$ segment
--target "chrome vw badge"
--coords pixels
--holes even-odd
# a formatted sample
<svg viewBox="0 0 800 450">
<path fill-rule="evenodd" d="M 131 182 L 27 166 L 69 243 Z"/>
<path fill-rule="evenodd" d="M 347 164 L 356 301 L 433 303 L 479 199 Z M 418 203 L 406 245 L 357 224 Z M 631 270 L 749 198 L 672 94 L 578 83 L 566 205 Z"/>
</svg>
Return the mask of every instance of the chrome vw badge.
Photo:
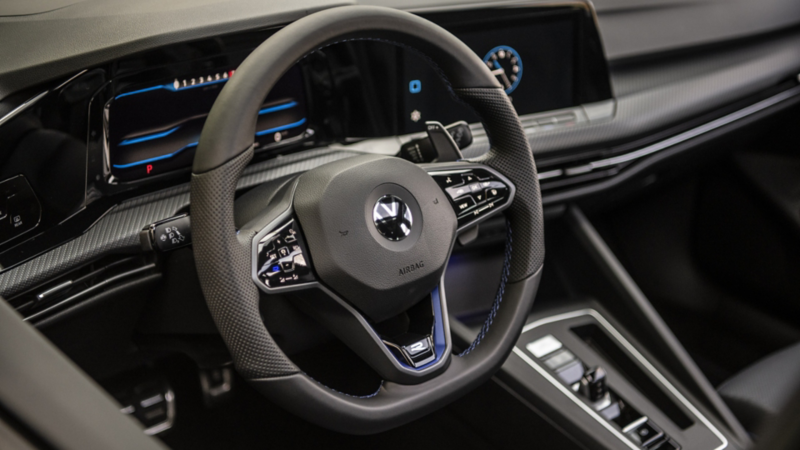
<svg viewBox="0 0 800 450">
<path fill-rule="evenodd" d="M 410 234 L 413 221 L 412 214 L 406 203 L 398 197 L 393 195 L 385 195 L 378 200 L 373 209 L 373 220 L 376 227 L 380 234 L 389 240 L 396 241 L 402 240 Z"/>
</svg>

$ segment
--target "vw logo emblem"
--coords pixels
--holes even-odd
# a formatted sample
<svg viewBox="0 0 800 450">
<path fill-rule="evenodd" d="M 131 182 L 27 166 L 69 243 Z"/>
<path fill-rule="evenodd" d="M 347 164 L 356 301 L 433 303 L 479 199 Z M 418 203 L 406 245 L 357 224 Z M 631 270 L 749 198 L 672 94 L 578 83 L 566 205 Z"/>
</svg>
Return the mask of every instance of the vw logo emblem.
<svg viewBox="0 0 800 450">
<path fill-rule="evenodd" d="M 378 200 L 373 209 L 373 221 L 379 233 L 387 239 L 393 241 L 398 241 L 403 239 L 410 234 L 413 221 L 412 214 L 406 203 L 398 197 L 393 195 L 385 195 Z"/>
</svg>

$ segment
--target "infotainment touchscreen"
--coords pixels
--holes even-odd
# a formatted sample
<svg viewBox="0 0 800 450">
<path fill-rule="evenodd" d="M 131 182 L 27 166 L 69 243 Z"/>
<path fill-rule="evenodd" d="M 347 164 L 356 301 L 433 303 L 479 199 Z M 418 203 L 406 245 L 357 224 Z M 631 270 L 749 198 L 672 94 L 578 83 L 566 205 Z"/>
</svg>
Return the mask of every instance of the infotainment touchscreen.
<svg viewBox="0 0 800 450">
<path fill-rule="evenodd" d="M 430 14 L 425 16 L 449 30 L 471 48 L 495 77 L 511 100 L 518 114 L 522 115 L 567 108 L 611 98 L 606 65 L 591 12 L 583 8 L 493 8 L 490 15 L 486 10 L 478 10 Z M 425 121 L 434 120 L 446 123 L 462 120 L 473 123 L 481 120 L 467 106 L 454 100 L 449 87 L 424 58 L 409 51 L 402 54 L 402 105 L 400 131 L 406 133 L 423 131 Z"/>
</svg>

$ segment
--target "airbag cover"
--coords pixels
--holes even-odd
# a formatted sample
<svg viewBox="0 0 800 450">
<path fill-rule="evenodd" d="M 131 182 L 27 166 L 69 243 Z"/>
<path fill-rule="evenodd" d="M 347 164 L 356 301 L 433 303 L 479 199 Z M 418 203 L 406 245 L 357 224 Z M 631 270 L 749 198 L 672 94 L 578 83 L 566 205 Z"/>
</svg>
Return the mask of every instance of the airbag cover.
<svg viewBox="0 0 800 450">
<path fill-rule="evenodd" d="M 457 219 L 443 192 L 425 171 L 412 163 L 395 157 L 365 155 L 330 163 L 307 172 L 301 176 L 295 193 L 294 208 L 309 248 L 313 265 L 321 281 L 376 322 L 395 316 L 420 300 L 437 286 L 445 267 L 456 236 Z M 379 232 L 372 215 L 377 201 L 387 196 L 400 199 L 407 205 L 413 219 L 409 234 L 401 240 L 390 240 Z"/>
</svg>

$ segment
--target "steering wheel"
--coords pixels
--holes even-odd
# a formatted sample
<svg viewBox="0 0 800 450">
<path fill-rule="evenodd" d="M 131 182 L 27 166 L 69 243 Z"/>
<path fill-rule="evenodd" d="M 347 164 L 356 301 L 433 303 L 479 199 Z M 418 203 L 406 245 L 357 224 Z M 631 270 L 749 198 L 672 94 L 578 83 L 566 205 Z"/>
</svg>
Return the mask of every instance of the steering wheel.
<svg viewBox="0 0 800 450">
<path fill-rule="evenodd" d="M 502 365 L 515 344 L 535 296 L 544 259 L 543 218 L 538 180 L 531 149 L 518 117 L 502 87 L 474 52 L 446 30 L 416 15 L 382 7 L 345 6 L 314 13 L 281 29 L 252 52 L 223 89 L 208 116 L 194 160 L 191 190 L 194 254 L 204 296 L 239 373 L 271 401 L 315 424 L 349 434 L 375 433 L 410 422 L 452 401 L 487 380 Z M 250 196 L 248 222 L 237 226 L 234 217 L 243 207 L 233 200 L 239 176 L 253 156 L 257 114 L 268 92 L 295 63 L 316 50 L 346 40 L 376 40 L 398 45 L 422 55 L 442 76 L 452 94 L 477 112 L 491 140 L 491 150 L 478 160 L 416 165 L 396 157 L 361 155 L 322 165 L 277 186 Z M 301 306 L 336 335 L 384 379 L 378 391 L 368 396 L 353 396 L 328 388 L 301 371 L 281 350 L 270 335 L 259 312 L 260 296 L 293 290 Z M 443 277 L 457 234 L 500 212 L 506 215 L 508 226 L 506 260 L 498 293 L 482 331 L 470 347 L 456 356 L 452 351 Z"/>
</svg>

